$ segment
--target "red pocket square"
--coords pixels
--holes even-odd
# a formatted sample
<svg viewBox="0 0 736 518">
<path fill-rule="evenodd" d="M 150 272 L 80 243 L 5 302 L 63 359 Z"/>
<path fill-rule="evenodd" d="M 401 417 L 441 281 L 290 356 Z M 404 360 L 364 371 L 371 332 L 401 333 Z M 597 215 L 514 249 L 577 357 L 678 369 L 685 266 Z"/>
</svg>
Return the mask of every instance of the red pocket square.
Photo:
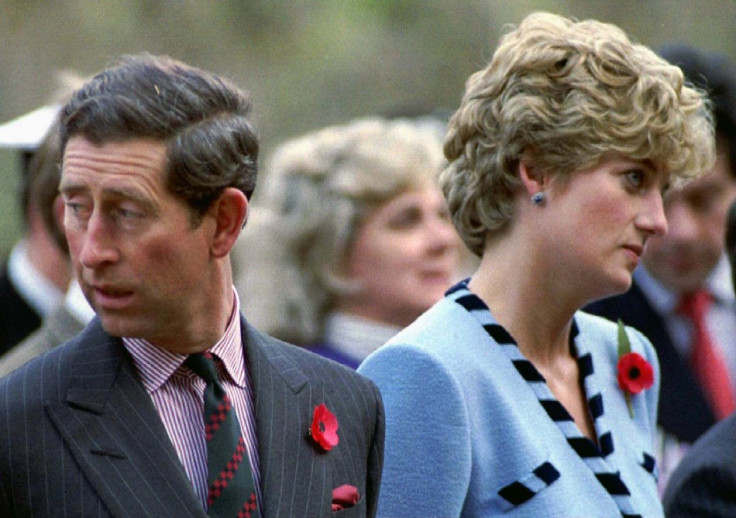
<svg viewBox="0 0 736 518">
<path fill-rule="evenodd" d="M 359 500 L 360 496 L 357 487 L 347 484 L 343 485 L 334 489 L 332 493 L 332 512 L 337 511 L 354 506 Z"/>
</svg>

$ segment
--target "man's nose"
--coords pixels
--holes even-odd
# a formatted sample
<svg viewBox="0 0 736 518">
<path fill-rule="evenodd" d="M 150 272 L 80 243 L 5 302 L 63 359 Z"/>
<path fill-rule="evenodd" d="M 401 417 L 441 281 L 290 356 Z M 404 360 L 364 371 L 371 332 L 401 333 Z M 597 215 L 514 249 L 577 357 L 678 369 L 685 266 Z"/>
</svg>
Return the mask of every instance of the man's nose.
<svg viewBox="0 0 736 518">
<path fill-rule="evenodd" d="M 692 208 L 686 203 L 680 202 L 676 202 L 669 205 L 666 212 L 668 226 L 667 239 L 690 239 L 698 233 L 698 226 L 697 219 L 693 213 Z"/>
<path fill-rule="evenodd" d="M 94 212 L 87 223 L 86 231 L 83 237 L 83 242 L 79 254 L 79 260 L 82 265 L 87 268 L 94 269 L 106 263 L 112 263 L 118 260 L 119 255 L 112 234 L 109 223 L 105 219 L 99 212 Z"/>
</svg>

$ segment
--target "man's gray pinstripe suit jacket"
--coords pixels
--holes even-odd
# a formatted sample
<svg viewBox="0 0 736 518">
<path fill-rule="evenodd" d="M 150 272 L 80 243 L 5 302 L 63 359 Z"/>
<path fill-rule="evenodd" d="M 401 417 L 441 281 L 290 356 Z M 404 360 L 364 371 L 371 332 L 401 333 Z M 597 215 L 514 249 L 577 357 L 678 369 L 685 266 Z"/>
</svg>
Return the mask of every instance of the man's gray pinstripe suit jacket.
<svg viewBox="0 0 736 518">
<path fill-rule="evenodd" d="M 68 343 L 38 357 L 0 381 L 0 514 L 3 518 L 30 517 L 167 517 L 176 518 L 205 516 L 151 400 L 140 382 L 131 360 L 120 339 L 107 335 L 96 318 L 83 332 Z M 375 385 L 348 369 L 261 333 L 241 319 L 246 361 L 252 381 L 262 483 L 264 518 L 289 517 L 374 516 L 383 458 L 384 421 L 381 399 Z M 330 452 L 321 451 L 307 435 L 315 406 L 324 403 L 338 418 L 340 443 Z M 357 487 L 362 498 L 356 506 L 333 514 L 331 510 L 332 489 L 347 483 Z"/>
</svg>

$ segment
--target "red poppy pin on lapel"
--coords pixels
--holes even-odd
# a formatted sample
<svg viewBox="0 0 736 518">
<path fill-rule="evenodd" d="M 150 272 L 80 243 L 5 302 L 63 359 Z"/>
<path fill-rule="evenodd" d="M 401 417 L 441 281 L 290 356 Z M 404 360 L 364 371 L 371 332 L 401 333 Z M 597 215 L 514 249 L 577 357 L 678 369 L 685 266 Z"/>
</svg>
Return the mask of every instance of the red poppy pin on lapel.
<svg viewBox="0 0 736 518">
<path fill-rule="evenodd" d="M 639 393 L 643 390 L 650 388 L 653 384 L 654 380 L 652 367 L 646 359 L 636 352 L 631 352 L 631 346 L 622 321 L 618 319 L 618 351 L 617 378 L 620 387 L 623 391 L 631 419 L 634 417 L 631 396 Z"/>
<path fill-rule="evenodd" d="M 339 443 L 339 438 L 337 433 L 338 425 L 337 419 L 323 403 L 315 407 L 309 434 L 312 438 L 320 447 L 326 451 L 330 451 L 335 446 Z"/>
</svg>

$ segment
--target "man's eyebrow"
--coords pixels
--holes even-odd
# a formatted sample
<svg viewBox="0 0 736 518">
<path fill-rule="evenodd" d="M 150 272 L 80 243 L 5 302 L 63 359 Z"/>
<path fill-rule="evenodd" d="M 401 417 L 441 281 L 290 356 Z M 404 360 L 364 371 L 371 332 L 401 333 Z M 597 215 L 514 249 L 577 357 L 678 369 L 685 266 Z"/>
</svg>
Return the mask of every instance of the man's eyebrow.
<svg viewBox="0 0 736 518">
<path fill-rule="evenodd" d="M 78 193 L 86 190 L 85 186 L 81 184 L 70 182 L 66 182 L 62 180 L 59 185 L 58 190 L 60 194 L 65 195 Z"/>
<path fill-rule="evenodd" d="M 124 187 L 118 187 L 109 187 L 103 188 L 102 193 L 106 196 L 116 198 L 130 199 L 132 201 L 147 205 L 151 205 L 151 201 L 138 190 Z"/>
</svg>

